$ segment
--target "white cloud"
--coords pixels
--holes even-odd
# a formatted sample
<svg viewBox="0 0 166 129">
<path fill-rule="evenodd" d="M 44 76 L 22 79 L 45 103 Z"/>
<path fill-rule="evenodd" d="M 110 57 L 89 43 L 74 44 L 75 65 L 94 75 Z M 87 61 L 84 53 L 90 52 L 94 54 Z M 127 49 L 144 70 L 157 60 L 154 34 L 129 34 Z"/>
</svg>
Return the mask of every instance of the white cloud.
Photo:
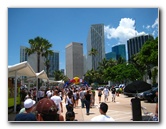
<svg viewBox="0 0 166 129">
<path fill-rule="evenodd" d="M 158 22 L 159 24 L 158 19 L 157 17 L 156 19 L 152 26 L 151 25 L 152 29 L 154 29 L 152 33 L 152 35 L 155 36 L 153 37 L 158 36 Z"/>
<path fill-rule="evenodd" d="M 134 37 L 136 35 L 146 34 L 144 33 L 146 32 L 140 32 L 138 33 L 135 29 L 135 20 L 134 20 L 130 18 L 122 18 L 119 23 L 119 26 L 116 28 L 110 27 L 109 25 L 104 27 L 105 34 L 107 39 L 114 39 L 112 38 L 118 39 L 118 42 L 121 43 L 126 43 L 128 39 Z"/>
<path fill-rule="evenodd" d="M 147 24 L 146 29 L 148 29 L 152 26 L 148 25 Z"/>
<path fill-rule="evenodd" d="M 152 28 L 156 28 L 154 27 L 158 28 L 158 19 L 157 17 L 153 25 L 152 24 Z"/>
</svg>

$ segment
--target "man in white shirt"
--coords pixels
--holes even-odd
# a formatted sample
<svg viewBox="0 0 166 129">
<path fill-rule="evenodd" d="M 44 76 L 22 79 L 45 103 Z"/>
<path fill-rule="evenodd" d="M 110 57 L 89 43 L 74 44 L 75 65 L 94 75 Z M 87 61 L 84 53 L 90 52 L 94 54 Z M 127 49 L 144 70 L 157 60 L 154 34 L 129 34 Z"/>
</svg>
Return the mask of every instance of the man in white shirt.
<svg viewBox="0 0 166 129">
<path fill-rule="evenodd" d="M 99 111 L 101 115 L 93 117 L 91 120 L 92 121 L 97 121 L 101 122 L 106 121 L 104 122 L 109 121 L 115 121 L 113 118 L 107 115 L 106 114 L 106 113 L 108 109 L 108 105 L 106 103 L 102 102 L 100 105 Z"/>
<path fill-rule="evenodd" d="M 56 105 L 57 105 L 58 111 L 57 113 L 59 114 L 63 113 L 63 107 L 61 98 L 58 93 L 58 90 L 54 90 L 54 95 L 49 99 L 53 100 Z"/>
<path fill-rule="evenodd" d="M 108 101 L 109 91 L 106 87 L 105 87 L 103 91 L 104 97 L 104 101 L 107 102 Z"/>
</svg>

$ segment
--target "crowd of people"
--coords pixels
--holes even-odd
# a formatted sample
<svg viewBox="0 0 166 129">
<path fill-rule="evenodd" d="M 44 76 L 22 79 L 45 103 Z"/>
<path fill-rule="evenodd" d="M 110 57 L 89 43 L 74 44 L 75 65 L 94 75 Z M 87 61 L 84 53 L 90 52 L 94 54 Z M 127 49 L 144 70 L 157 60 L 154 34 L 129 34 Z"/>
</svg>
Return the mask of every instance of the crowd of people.
<svg viewBox="0 0 166 129">
<path fill-rule="evenodd" d="M 86 108 L 86 115 L 90 115 L 90 108 L 91 108 L 96 105 L 95 104 L 95 91 L 92 87 L 84 86 L 74 86 L 68 87 L 61 89 L 57 86 L 56 86 L 52 88 L 47 88 L 44 90 L 39 90 L 37 93 L 36 89 L 31 89 L 30 91 L 26 91 L 26 93 L 22 98 L 23 102 L 23 106 L 16 116 L 14 121 L 77 121 L 75 118 L 75 114 L 74 109 L 79 107 L 78 106 L 80 102 L 81 108 Z M 109 121 L 107 120 L 113 121 L 113 118 L 106 116 L 106 113 L 108 109 L 108 105 L 105 103 L 108 101 L 109 91 L 107 87 L 105 87 L 104 90 L 98 90 L 98 94 L 99 102 L 100 105 L 99 112 L 106 118 L 102 118 L 103 121 Z M 64 116 L 62 115 L 64 114 L 63 109 L 63 104 L 65 104 L 66 110 L 65 109 L 66 112 Z M 103 93 L 105 102 L 101 102 L 101 97 Z M 94 121 L 98 119 L 97 118 L 92 119 L 92 121 Z M 101 119 L 99 118 L 98 118 L 99 121 Z"/>
<path fill-rule="evenodd" d="M 109 96 L 111 96 L 112 102 L 115 102 L 116 98 L 116 90 L 113 85 L 111 89 L 108 89 L 108 87 L 104 87 L 104 89 L 98 89 L 98 92 L 94 92 L 96 91 L 91 87 L 82 86 L 74 86 L 63 88 L 60 89 L 58 86 L 56 86 L 52 88 L 47 88 L 44 90 L 39 90 L 37 93 L 36 90 L 32 90 L 28 91 L 24 97 L 23 107 L 22 108 L 16 116 L 14 121 L 79 121 L 75 119 L 75 112 L 74 110 L 80 106 L 77 105 L 81 105 L 81 108 L 85 108 L 86 114 L 86 115 L 90 115 L 90 109 L 94 107 L 96 103 L 95 100 L 96 93 L 98 93 L 98 99 L 99 111 L 100 115 L 95 117 L 90 120 L 93 121 L 115 121 L 112 117 L 107 115 L 108 106 L 107 104 Z M 65 111 L 64 113 L 63 106 L 67 109 Z M 102 102 L 101 100 L 102 96 L 104 101 Z"/>
</svg>

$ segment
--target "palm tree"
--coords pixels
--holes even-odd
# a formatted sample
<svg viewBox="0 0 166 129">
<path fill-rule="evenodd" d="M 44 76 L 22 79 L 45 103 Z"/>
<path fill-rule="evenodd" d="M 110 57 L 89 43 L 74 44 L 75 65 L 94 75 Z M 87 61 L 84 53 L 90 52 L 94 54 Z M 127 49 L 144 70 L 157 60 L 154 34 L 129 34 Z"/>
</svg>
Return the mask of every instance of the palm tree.
<svg viewBox="0 0 166 129">
<path fill-rule="evenodd" d="M 46 71 L 48 78 L 49 76 L 49 74 L 50 62 L 48 58 L 49 55 L 53 55 L 55 53 L 51 50 L 47 50 L 44 54 L 45 59 L 46 59 L 44 63 L 44 64 L 46 67 Z"/>
<path fill-rule="evenodd" d="M 50 63 L 49 59 L 46 58 L 45 62 L 44 63 L 45 67 L 46 65 L 46 72 L 49 79 L 49 73 Z"/>
<path fill-rule="evenodd" d="M 50 50 L 49 50 L 52 46 L 53 45 L 49 43 L 49 41 L 43 38 L 38 36 L 39 37 L 37 37 L 33 39 L 31 39 L 29 40 L 30 48 L 26 48 L 26 50 L 25 50 L 28 55 L 30 55 L 34 53 L 38 54 L 37 55 L 37 72 L 40 72 L 40 58 L 41 56 L 45 56 L 47 52 L 48 54 Z M 38 87 L 39 89 L 39 85 L 38 83 Z M 40 81 L 39 79 L 38 81 Z"/>
<path fill-rule="evenodd" d="M 93 48 L 89 51 L 89 55 L 92 56 L 92 69 L 96 70 L 94 69 L 96 69 L 95 66 L 95 59 L 94 58 L 98 53 L 97 49 Z"/>
<path fill-rule="evenodd" d="M 65 76 L 63 74 L 60 70 L 56 70 L 53 72 L 54 76 L 54 80 L 64 80 Z"/>
</svg>

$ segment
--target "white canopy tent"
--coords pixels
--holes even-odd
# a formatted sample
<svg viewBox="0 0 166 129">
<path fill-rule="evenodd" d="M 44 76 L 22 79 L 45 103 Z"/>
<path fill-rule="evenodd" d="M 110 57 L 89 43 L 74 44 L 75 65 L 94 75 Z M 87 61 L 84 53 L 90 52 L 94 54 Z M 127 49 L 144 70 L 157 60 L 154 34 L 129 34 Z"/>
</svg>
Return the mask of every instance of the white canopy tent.
<svg viewBox="0 0 166 129">
<path fill-rule="evenodd" d="M 36 80 L 37 77 L 38 78 L 42 79 L 44 82 L 48 82 L 49 78 L 48 78 L 46 73 L 43 69 L 41 72 L 37 73 L 36 72 L 36 78 L 33 78 L 33 77 L 28 78 L 28 90 L 30 90 L 30 86 L 29 82 L 33 80 Z M 37 83 L 36 85 L 38 85 L 38 79 L 37 79 Z"/>
<path fill-rule="evenodd" d="M 57 81 L 51 80 L 49 80 L 49 83 L 64 83 L 64 81 L 62 80 Z"/>
<path fill-rule="evenodd" d="M 25 62 L 23 62 L 10 66 L 8 66 L 8 77 L 15 77 L 15 73 L 17 72 L 17 76 L 25 76 L 32 77 L 36 77 L 36 74 L 30 65 L 26 60 Z"/>
<path fill-rule="evenodd" d="M 48 81 L 49 80 L 47 76 L 47 75 L 43 69 L 41 72 L 37 73 L 35 73 L 33 69 L 27 61 L 24 61 L 26 62 L 22 62 L 11 66 L 8 66 L 8 77 L 15 77 L 15 80 L 17 80 L 17 77 L 22 76 L 28 76 L 26 77 L 37 79 L 37 84 L 38 86 L 38 78 L 43 79 L 46 81 Z M 17 81 L 15 81 L 14 96 L 14 112 L 16 112 L 16 110 L 17 102 L 16 104 L 17 98 Z M 38 91 L 38 87 L 37 86 L 37 91 Z"/>
<path fill-rule="evenodd" d="M 16 64 L 12 66 L 8 66 L 8 77 L 15 77 L 15 80 L 17 80 L 17 76 L 25 76 L 32 77 L 36 77 L 36 74 L 30 65 L 26 60 L 25 62 L 23 62 Z M 17 81 L 15 81 L 14 96 L 14 112 L 16 112 L 16 108 L 17 104 L 16 100 L 17 98 Z"/>
<path fill-rule="evenodd" d="M 39 73 L 36 73 L 37 78 L 44 79 L 42 80 L 48 81 L 49 79 L 47 76 L 46 72 L 43 70 Z"/>
</svg>

